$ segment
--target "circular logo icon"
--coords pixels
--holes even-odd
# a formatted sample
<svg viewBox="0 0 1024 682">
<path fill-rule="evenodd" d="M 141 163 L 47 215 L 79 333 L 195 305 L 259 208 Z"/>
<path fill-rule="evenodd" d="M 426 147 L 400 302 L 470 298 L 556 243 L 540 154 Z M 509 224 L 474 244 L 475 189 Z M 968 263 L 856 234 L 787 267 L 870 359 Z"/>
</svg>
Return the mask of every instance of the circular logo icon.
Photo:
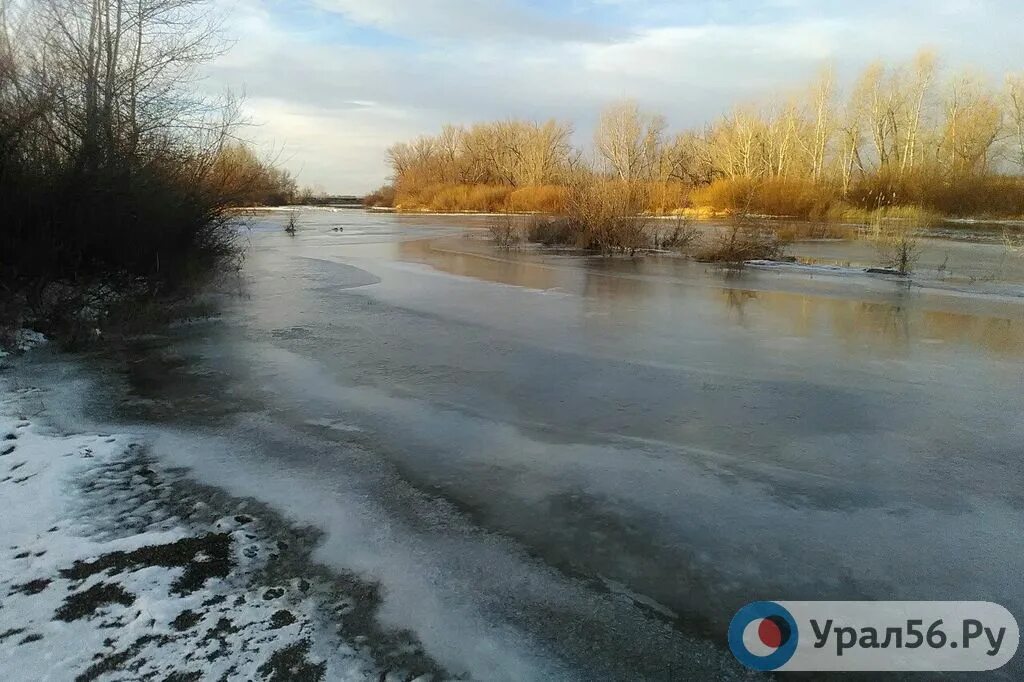
<svg viewBox="0 0 1024 682">
<path fill-rule="evenodd" d="M 796 650 L 798 639 L 798 632 L 796 623 L 789 611 L 774 602 L 763 601 L 751 603 L 741 608 L 733 618 L 729 626 L 728 637 L 730 648 L 738 660 L 747 667 L 760 671 L 769 671 L 778 669 L 791 659 Z"/>
</svg>

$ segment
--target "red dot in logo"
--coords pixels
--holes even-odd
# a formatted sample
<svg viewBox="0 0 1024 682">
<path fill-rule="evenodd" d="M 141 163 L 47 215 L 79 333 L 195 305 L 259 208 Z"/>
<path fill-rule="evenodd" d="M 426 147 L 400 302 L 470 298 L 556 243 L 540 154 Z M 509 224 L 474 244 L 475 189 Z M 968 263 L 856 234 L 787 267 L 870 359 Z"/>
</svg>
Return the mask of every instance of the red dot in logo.
<svg viewBox="0 0 1024 682">
<path fill-rule="evenodd" d="M 776 648 L 782 645 L 782 632 L 778 625 L 773 620 L 768 618 L 763 618 L 758 627 L 758 636 L 762 643 L 769 647 Z"/>
</svg>

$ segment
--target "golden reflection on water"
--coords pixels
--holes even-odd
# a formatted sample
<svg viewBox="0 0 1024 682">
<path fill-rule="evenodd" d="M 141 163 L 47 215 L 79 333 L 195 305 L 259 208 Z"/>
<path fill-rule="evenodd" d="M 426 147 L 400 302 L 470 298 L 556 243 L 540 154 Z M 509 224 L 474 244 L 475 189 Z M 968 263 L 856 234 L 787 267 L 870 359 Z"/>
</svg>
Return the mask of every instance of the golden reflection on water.
<svg viewBox="0 0 1024 682">
<path fill-rule="evenodd" d="M 450 274 L 492 282 L 541 289 L 559 288 L 583 295 L 587 313 L 614 316 L 620 324 L 635 316 L 638 325 L 644 322 L 636 304 L 642 300 L 681 296 L 705 298 L 722 304 L 732 322 L 744 327 L 770 329 L 781 335 L 797 337 L 833 337 L 853 353 L 882 348 L 899 355 L 917 344 L 974 346 L 997 356 L 1016 357 L 1024 355 L 1024 315 L 1016 317 L 927 308 L 919 294 L 911 305 L 909 294 L 893 293 L 897 300 L 867 301 L 844 297 L 779 291 L 755 291 L 741 288 L 742 279 L 717 272 L 714 286 L 707 286 L 708 278 L 699 268 L 691 268 L 679 278 L 678 268 L 663 261 L 634 262 L 595 258 L 585 266 L 563 267 L 539 260 L 529 252 L 497 252 L 486 242 L 463 238 L 404 241 L 399 245 L 399 256 L 405 260 L 423 263 Z"/>
<path fill-rule="evenodd" d="M 551 289 L 560 284 L 558 271 L 548 266 L 525 259 L 516 258 L 514 252 L 503 257 L 470 251 L 474 245 L 466 238 L 415 240 L 399 242 L 398 255 L 404 260 L 426 264 L 449 274 L 498 283 L 537 289 Z"/>
<path fill-rule="evenodd" d="M 733 313 L 737 322 L 746 323 L 754 312 L 749 309 L 756 305 L 757 322 L 776 328 L 780 332 L 799 337 L 830 335 L 841 341 L 851 350 L 882 346 L 891 351 L 907 350 L 915 343 L 933 344 L 970 345 L 1000 356 L 1011 357 L 1024 355 L 1024 320 L 935 309 L 924 309 L 904 303 L 863 301 L 852 299 L 789 293 L 726 289 L 718 291 L 718 297 Z"/>
</svg>

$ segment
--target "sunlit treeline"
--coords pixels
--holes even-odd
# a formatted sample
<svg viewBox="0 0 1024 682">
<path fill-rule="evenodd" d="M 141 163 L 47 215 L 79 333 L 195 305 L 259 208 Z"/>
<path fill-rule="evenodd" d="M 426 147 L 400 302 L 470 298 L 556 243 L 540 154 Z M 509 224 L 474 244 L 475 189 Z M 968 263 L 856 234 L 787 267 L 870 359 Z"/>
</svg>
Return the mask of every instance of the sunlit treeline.
<svg viewBox="0 0 1024 682">
<path fill-rule="evenodd" d="M 573 130 L 571 125 L 551 120 L 543 123 L 510 120 L 488 123 L 481 123 L 468 127 L 445 125 L 438 136 L 423 136 L 410 143 L 400 143 L 391 147 L 387 154 L 396 177 L 402 183 L 413 186 L 440 183 L 508 185 L 513 187 L 555 184 L 563 181 L 574 154 L 570 141 Z"/>
<path fill-rule="evenodd" d="M 285 205 L 302 202 L 312 196 L 313 191 L 309 189 L 300 190 L 293 176 L 285 169 L 275 164 L 272 160 L 259 157 L 250 145 L 234 140 L 226 143 L 218 149 L 209 172 L 209 177 L 231 200 L 232 205 L 244 207 Z"/>
<path fill-rule="evenodd" d="M 979 73 L 944 71 L 935 55 L 924 50 L 906 64 L 873 63 L 843 89 L 830 68 L 824 68 L 810 84 L 790 93 L 739 105 L 703 127 L 672 133 L 665 118 L 628 101 L 612 104 L 601 113 L 591 144 L 582 149 L 572 145 L 573 126 L 566 122 L 505 121 L 444 127 L 440 134 L 394 145 L 389 151 L 398 207 L 433 208 L 439 195 L 448 210 L 462 196 L 484 196 L 478 186 L 489 186 L 492 201 L 519 195 L 519 208 L 530 211 L 531 188 L 546 187 L 546 201 L 551 202 L 552 187 L 566 186 L 582 173 L 606 182 L 616 181 L 645 186 L 649 195 L 648 208 L 653 211 L 697 207 L 825 214 L 840 204 L 866 209 L 892 205 L 917 205 L 941 213 L 1022 213 L 1024 208 L 1018 176 L 1024 173 L 1024 75 L 1010 75 L 1001 83 Z"/>
</svg>

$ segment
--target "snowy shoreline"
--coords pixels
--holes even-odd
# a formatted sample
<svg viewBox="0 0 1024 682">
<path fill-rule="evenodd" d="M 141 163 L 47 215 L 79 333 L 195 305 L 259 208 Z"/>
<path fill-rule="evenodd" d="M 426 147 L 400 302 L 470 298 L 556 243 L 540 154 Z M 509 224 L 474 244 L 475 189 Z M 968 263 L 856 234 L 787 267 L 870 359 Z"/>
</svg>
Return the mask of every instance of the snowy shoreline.
<svg viewBox="0 0 1024 682">
<path fill-rule="evenodd" d="M 290 528 L 258 504 L 194 485 L 180 472 L 164 469 L 147 455 L 146 442 L 129 434 L 60 433 L 48 428 L 42 404 L 46 388 L 18 385 L 9 368 L 0 368 L 0 504 L 0 533 L 6 539 L 0 557 L 0 660 L 27 679 L 116 679 L 128 672 L 134 678 L 272 680 L 436 679 L 442 672 L 422 658 L 400 656 L 390 665 L 381 665 L 382 652 L 375 649 L 372 609 L 302 562 L 312 545 L 307 530 Z M 416 642 L 398 642 L 408 651 Z"/>
</svg>

